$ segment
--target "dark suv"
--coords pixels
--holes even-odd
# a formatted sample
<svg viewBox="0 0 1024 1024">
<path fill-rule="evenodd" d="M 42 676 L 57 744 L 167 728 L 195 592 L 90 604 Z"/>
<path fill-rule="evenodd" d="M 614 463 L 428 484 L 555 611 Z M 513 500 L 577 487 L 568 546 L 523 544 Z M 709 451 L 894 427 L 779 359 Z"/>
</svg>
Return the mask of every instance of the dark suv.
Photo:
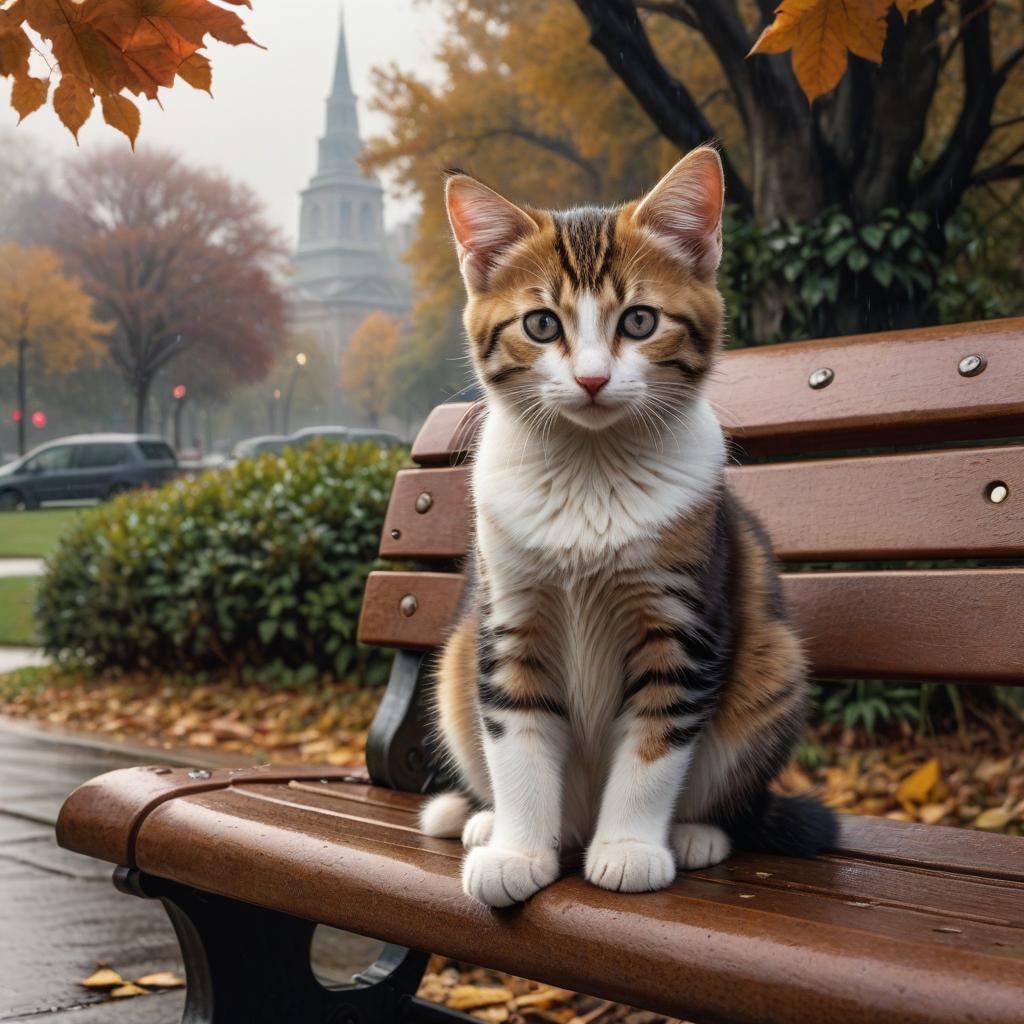
<svg viewBox="0 0 1024 1024">
<path fill-rule="evenodd" d="M 104 499 L 134 487 L 160 485 L 177 473 L 178 465 L 173 448 L 160 437 L 130 434 L 95 434 L 70 436 L 43 445 L 0 469 L 0 509 L 36 508 L 49 502 Z"/>
</svg>

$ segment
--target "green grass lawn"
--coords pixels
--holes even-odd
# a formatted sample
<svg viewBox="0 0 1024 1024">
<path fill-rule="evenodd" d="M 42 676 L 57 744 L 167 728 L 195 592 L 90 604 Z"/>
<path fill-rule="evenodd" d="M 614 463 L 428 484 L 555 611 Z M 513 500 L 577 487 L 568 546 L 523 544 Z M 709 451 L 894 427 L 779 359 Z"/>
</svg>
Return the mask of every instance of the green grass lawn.
<svg viewBox="0 0 1024 1024">
<path fill-rule="evenodd" d="M 12 578 L 0 578 L 0 645 L 35 646 L 38 642 L 34 628 L 33 613 L 38 579 L 33 577 L 14 577 Z"/>
<path fill-rule="evenodd" d="M 0 513 L 0 557 L 44 557 L 52 551 L 60 534 L 82 510 L 75 508 L 62 508 Z"/>
</svg>

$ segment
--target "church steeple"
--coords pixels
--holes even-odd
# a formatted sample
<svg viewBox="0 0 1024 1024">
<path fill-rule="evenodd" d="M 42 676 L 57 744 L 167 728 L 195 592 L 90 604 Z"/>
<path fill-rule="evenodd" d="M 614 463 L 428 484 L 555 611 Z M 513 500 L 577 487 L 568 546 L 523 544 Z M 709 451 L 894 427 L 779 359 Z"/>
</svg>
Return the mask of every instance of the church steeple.
<svg viewBox="0 0 1024 1024">
<path fill-rule="evenodd" d="M 344 11 L 341 7 L 339 15 L 339 34 L 331 99 L 339 99 L 343 97 L 354 98 L 351 86 L 348 64 L 344 20 Z"/>
<path fill-rule="evenodd" d="M 362 177 L 355 162 L 360 146 L 356 98 L 353 92 L 349 72 L 343 10 L 339 24 L 339 32 L 332 89 L 327 101 L 326 131 L 319 143 L 318 176 L 329 174 Z"/>
</svg>

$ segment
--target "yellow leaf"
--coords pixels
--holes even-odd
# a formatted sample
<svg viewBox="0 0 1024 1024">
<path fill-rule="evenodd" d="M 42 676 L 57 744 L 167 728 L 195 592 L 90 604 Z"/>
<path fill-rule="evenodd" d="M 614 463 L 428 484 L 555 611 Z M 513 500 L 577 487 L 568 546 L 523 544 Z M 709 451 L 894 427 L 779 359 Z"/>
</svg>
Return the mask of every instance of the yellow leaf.
<svg viewBox="0 0 1024 1024">
<path fill-rule="evenodd" d="M 100 967 L 97 971 L 79 983 L 83 987 L 96 990 L 111 989 L 123 986 L 126 982 L 119 973 L 108 967 Z"/>
<path fill-rule="evenodd" d="M 120 131 L 127 136 L 133 149 L 140 125 L 140 115 L 138 109 L 131 100 L 116 93 L 102 95 L 101 102 L 103 116 L 106 123 Z"/>
<path fill-rule="evenodd" d="M 446 1004 L 453 1009 L 468 1010 L 480 1007 L 508 1002 L 513 998 L 513 994 L 509 989 L 502 987 L 479 987 L 471 985 L 457 985 L 451 991 Z"/>
<path fill-rule="evenodd" d="M 49 79 L 40 79 L 30 76 L 24 76 L 14 80 L 11 93 L 11 105 L 19 115 L 19 122 L 44 104 L 48 96 L 49 84 Z"/>
<path fill-rule="evenodd" d="M 146 990 L 130 982 L 118 987 L 109 992 L 110 997 L 115 999 L 128 998 L 149 994 Z"/>
<path fill-rule="evenodd" d="M 177 69 L 177 75 L 194 88 L 210 93 L 212 82 L 212 68 L 208 59 L 200 54 L 194 53 L 180 63 Z"/>
<path fill-rule="evenodd" d="M 62 123 L 71 131 L 77 142 L 79 130 L 89 117 L 92 111 L 94 99 L 90 87 L 75 75 L 63 74 L 53 96 L 53 106 Z"/>
<path fill-rule="evenodd" d="M 975 828 L 992 831 L 998 831 L 1005 827 L 1010 821 L 1012 816 L 1008 810 L 1001 808 L 992 808 L 981 813 L 972 823 Z"/>
<path fill-rule="evenodd" d="M 923 804 L 927 802 L 933 790 L 940 781 L 940 764 L 937 759 L 932 758 L 908 776 L 900 785 L 897 793 L 897 797 L 901 804 Z"/>
<path fill-rule="evenodd" d="M 144 976 L 136 980 L 135 984 L 148 988 L 162 988 L 164 989 L 181 987 L 185 985 L 185 980 L 181 977 L 170 971 L 162 971 Z"/>
<path fill-rule="evenodd" d="M 776 10 L 773 22 L 767 26 L 749 53 L 778 54 L 792 50 L 793 69 L 802 88 L 810 101 L 834 89 L 846 71 L 849 52 L 876 63 L 880 62 L 886 35 L 885 16 L 892 0 L 784 0 Z"/>
</svg>

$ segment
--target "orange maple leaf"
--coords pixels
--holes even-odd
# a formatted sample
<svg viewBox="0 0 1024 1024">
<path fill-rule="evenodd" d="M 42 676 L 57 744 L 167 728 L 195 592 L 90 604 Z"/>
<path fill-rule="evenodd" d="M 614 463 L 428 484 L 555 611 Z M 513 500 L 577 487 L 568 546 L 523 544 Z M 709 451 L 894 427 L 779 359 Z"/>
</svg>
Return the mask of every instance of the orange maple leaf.
<svg viewBox="0 0 1024 1024">
<path fill-rule="evenodd" d="M 0 73 L 16 79 L 12 103 L 22 117 L 46 102 L 48 82 L 27 76 L 31 43 L 21 23 L 25 22 L 49 44 L 62 79 L 51 100 L 60 120 L 76 135 L 99 98 L 105 120 L 134 142 L 139 126 L 139 110 L 122 92 L 157 100 L 160 87 L 171 87 L 179 77 L 195 88 L 211 91 L 212 73 L 208 58 L 196 52 L 204 46 L 208 36 L 232 44 L 253 43 L 239 15 L 229 7 L 251 7 L 247 0 L 29 0 L 17 0 L 0 11 Z"/>
<path fill-rule="evenodd" d="M 802 88 L 810 101 L 834 89 L 846 71 L 849 52 L 876 63 L 880 63 L 886 35 L 886 15 L 893 0 L 784 0 L 776 10 L 774 21 L 764 30 L 750 51 L 751 55 L 759 53 L 777 54 L 792 50 L 793 69 Z"/>
</svg>

